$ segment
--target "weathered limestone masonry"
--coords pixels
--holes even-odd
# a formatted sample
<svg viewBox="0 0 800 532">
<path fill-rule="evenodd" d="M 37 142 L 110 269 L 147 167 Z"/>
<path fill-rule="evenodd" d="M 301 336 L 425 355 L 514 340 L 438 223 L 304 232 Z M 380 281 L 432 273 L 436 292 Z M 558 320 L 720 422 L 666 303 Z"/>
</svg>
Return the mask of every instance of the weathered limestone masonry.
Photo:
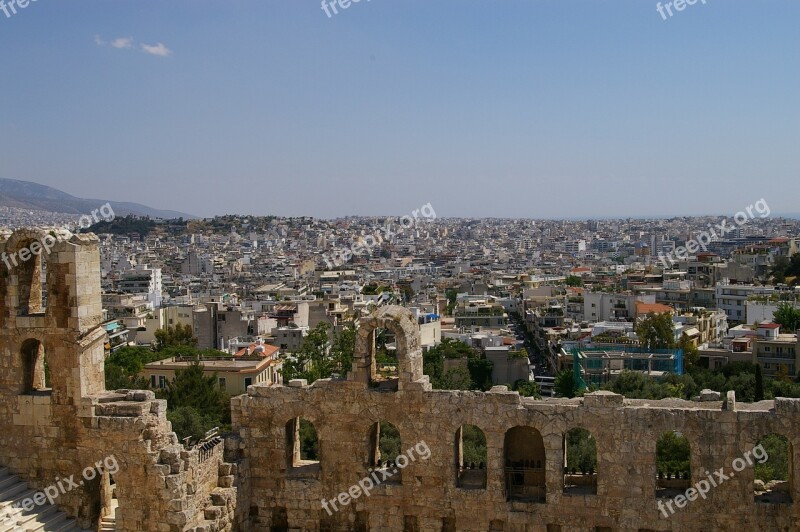
<svg viewBox="0 0 800 532">
<path fill-rule="evenodd" d="M 658 510 L 656 496 L 656 440 L 664 431 L 680 430 L 691 442 L 692 484 L 723 467 L 730 473 L 732 461 L 750 451 L 763 436 L 774 432 L 786 436 L 795 450 L 799 444 L 800 400 L 783 399 L 736 407 L 735 402 L 695 403 L 678 400 L 656 401 L 629 400 L 605 391 L 579 399 L 534 401 L 496 386 L 490 393 L 432 390 L 423 373 L 418 333 L 412 315 L 402 308 L 388 307 L 360 321 L 355 363 L 347 381 L 321 380 L 308 387 L 297 381 L 288 386 L 251 386 L 247 394 L 233 399 L 233 418 L 244 457 L 239 470 L 247 476 L 248 492 L 241 491 L 238 506 L 249 513 L 249 530 L 350 530 L 489 531 L 618 530 L 622 531 L 799 530 L 800 520 L 798 484 L 791 482 L 794 505 L 756 504 L 753 497 L 754 470 L 749 467 L 710 491 L 707 500 L 697 499 L 667 518 Z M 329 514 L 322 508 L 321 499 L 332 501 L 367 475 L 374 449 L 372 427 L 382 419 L 398 427 L 404 450 L 424 441 L 432 451 L 429 459 L 412 461 L 402 472 L 402 483 L 384 483 Z M 542 503 L 506 501 L 505 453 L 531 442 L 513 441 L 513 427 L 529 427 L 540 433 L 543 442 L 545 499 Z M 573 427 L 584 427 L 596 438 L 598 451 L 598 495 L 563 495 L 564 434 Z M 463 424 L 477 425 L 486 434 L 488 450 L 487 489 L 456 488 L 456 433 Z M 375 364 L 371 334 L 376 327 L 389 327 L 397 334 L 400 376 L 396 391 L 369 387 Z M 315 425 L 319 439 L 319 466 L 295 465 L 292 420 L 301 416 Z M 798 460 L 792 460 L 791 478 L 798 477 Z"/>
<path fill-rule="evenodd" d="M 235 466 L 222 463 L 222 445 L 205 452 L 183 450 L 166 418 L 166 404 L 148 391 L 104 391 L 104 332 L 100 325 L 102 318 L 98 239 L 93 235 L 75 235 L 56 229 L 28 229 L 15 232 L 0 232 L 0 251 L 10 267 L 0 263 L 0 356 L 0 463 L 37 489 L 61 485 L 67 490 L 55 500 L 62 511 L 77 519 L 82 528 L 96 528 L 101 517 L 109 513 L 113 495 L 118 499 L 117 530 L 134 531 L 230 530 L 235 500 L 232 472 Z M 42 241 L 53 245 L 50 253 L 42 252 Z M 71 490 L 65 478 L 79 484 Z M 45 277 L 46 297 L 41 287 Z"/>
</svg>

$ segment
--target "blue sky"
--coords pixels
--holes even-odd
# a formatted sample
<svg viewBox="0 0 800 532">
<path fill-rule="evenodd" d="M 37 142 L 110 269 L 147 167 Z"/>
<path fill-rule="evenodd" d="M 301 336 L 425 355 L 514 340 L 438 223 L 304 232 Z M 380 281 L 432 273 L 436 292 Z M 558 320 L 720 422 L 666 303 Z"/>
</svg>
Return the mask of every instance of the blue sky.
<svg viewBox="0 0 800 532">
<path fill-rule="evenodd" d="M 0 176 L 55 186 L 77 196 L 131 201 L 203 215 L 224 213 L 333 216 L 364 214 L 406 214 L 430 201 L 439 216 L 578 217 L 716 213 L 730 215 L 764 196 L 773 212 L 797 212 L 800 183 L 800 3 L 795 0 L 706 0 L 663 20 L 651 0 L 362 0 L 329 19 L 316 0 L 115 0 L 38 0 L 8 19 L 0 10 Z"/>
</svg>

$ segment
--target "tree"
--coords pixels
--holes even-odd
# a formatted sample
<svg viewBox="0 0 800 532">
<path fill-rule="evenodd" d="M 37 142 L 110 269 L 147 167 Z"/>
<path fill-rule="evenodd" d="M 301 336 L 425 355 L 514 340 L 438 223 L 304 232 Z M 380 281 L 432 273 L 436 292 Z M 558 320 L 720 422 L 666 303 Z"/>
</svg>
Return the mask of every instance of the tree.
<svg viewBox="0 0 800 532">
<path fill-rule="evenodd" d="M 482 463 L 485 465 L 487 460 L 487 447 L 485 434 L 479 428 L 472 425 L 464 425 L 462 428 L 462 440 L 463 464 L 475 464 L 476 466 Z"/>
<path fill-rule="evenodd" d="M 655 384 L 649 376 L 637 371 L 623 370 L 616 378 L 605 385 L 604 388 L 629 398 L 648 399 L 659 399 L 663 397 L 664 392 L 653 385 Z"/>
<path fill-rule="evenodd" d="M 152 351 L 148 348 L 125 346 L 111 353 L 105 362 L 106 389 L 110 390 L 125 389 L 145 389 L 149 387 L 149 383 L 144 378 L 139 376 L 145 364 L 170 357 L 169 355 Z"/>
<path fill-rule="evenodd" d="M 468 390 L 472 388 L 473 382 L 471 378 L 470 373 L 467 369 L 462 366 L 457 366 L 446 371 L 439 383 L 438 389 L 455 390 Z"/>
<path fill-rule="evenodd" d="M 216 374 L 206 375 L 202 364 L 194 362 L 185 369 L 176 370 L 174 378 L 167 383 L 167 387 L 158 394 L 167 400 L 169 409 L 173 411 L 185 406 L 193 408 L 203 416 L 207 416 L 217 424 L 221 425 L 230 424 L 230 399 L 219 387 Z"/>
<path fill-rule="evenodd" d="M 447 338 L 440 343 L 423 354 L 423 372 L 429 376 L 432 386 L 436 389 L 488 390 L 492 385 L 491 374 L 492 376 L 493 363 L 485 358 L 480 357 L 476 351 L 466 344 L 457 340 Z M 455 360 L 466 359 L 466 368 L 451 368 L 445 372 L 444 365 L 445 359 Z"/>
<path fill-rule="evenodd" d="M 122 368 L 114 365 L 106 365 L 105 370 L 105 388 L 108 390 L 131 389 L 144 389 L 150 385 L 144 378 L 129 374 Z"/>
<path fill-rule="evenodd" d="M 286 359 L 283 366 L 283 375 L 285 382 L 294 379 L 307 379 L 309 384 L 321 378 L 327 378 L 333 373 L 334 365 L 333 361 L 329 354 L 330 341 L 328 335 L 329 325 L 325 322 L 320 322 L 317 326 L 310 330 L 308 335 L 304 339 L 298 352 L 293 356 Z"/>
<path fill-rule="evenodd" d="M 178 324 L 174 326 L 169 326 L 165 329 L 158 329 L 155 333 L 156 344 L 155 346 L 157 351 L 170 347 L 197 347 L 197 339 L 193 335 L 192 327 L 189 325 Z"/>
<path fill-rule="evenodd" d="M 785 281 L 786 272 L 789 267 L 790 263 L 788 258 L 784 256 L 779 256 L 775 261 L 769 273 L 774 277 L 774 283 L 784 283 Z"/>
<path fill-rule="evenodd" d="M 606 384 L 603 388 L 625 396 L 632 399 L 661 399 L 671 397 L 687 399 L 697 394 L 701 389 L 690 375 L 678 375 L 670 374 L 659 380 L 654 379 L 641 372 L 628 370 L 623 370 L 617 378 Z"/>
<path fill-rule="evenodd" d="M 690 445 L 687 438 L 674 432 L 670 431 L 662 435 L 658 440 L 656 444 L 657 454 L 656 462 L 658 471 L 668 473 L 685 473 L 690 472 Z"/>
<path fill-rule="evenodd" d="M 398 429 L 392 424 L 385 421 L 380 421 L 380 427 L 379 446 L 380 458 L 383 462 L 395 460 L 401 453 L 401 439 Z"/>
<path fill-rule="evenodd" d="M 566 285 L 572 287 L 578 287 L 583 286 L 583 281 L 581 277 L 576 275 L 570 275 L 566 277 L 565 282 Z"/>
<path fill-rule="evenodd" d="M 335 333 L 330 352 L 330 356 L 332 360 L 332 368 L 335 373 L 344 376 L 351 370 L 355 348 L 356 332 L 355 325 L 351 323 L 346 326 L 339 332 Z"/>
<path fill-rule="evenodd" d="M 786 333 L 791 333 L 796 332 L 800 327 L 800 309 L 795 308 L 791 303 L 784 302 L 779 305 L 777 310 L 773 313 L 773 321 L 781 325 Z"/>
<path fill-rule="evenodd" d="M 300 420 L 300 442 L 301 460 L 319 460 L 319 443 L 317 433 L 312 423 L 302 418 Z"/>
<path fill-rule="evenodd" d="M 445 295 L 448 301 L 446 309 L 446 315 L 452 315 L 454 309 L 456 305 L 457 299 L 457 295 L 458 293 L 456 289 L 451 288 L 445 290 Z"/>
<path fill-rule="evenodd" d="M 389 330 L 382 328 L 375 330 L 375 348 L 378 353 L 388 354 L 388 350 L 387 345 L 389 343 Z"/>
<path fill-rule="evenodd" d="M 765 394 L 765 398 L 772 399 L 776 397 L 795 398 L 800 398 L 800 384 L 793 382 L 789 382 L 773 380 L 767 380 L 767 393 Z"/>
<path fill-rule="evenodd" d="M 410 302 L 413 298 L 415 294 L 414 290 L 412 289 L 410 285 L 402 284 L 398 286 L 399 290 L 402 295 L 405 302 Z"/>
<path fill-rule="evenodd" d="M 446 358 L 454 359 L 466 357 L 468 358 L 472 358 L 476 356 L 475 350 L 463 342 L 450 338 L 444 338 L 440 344 L 434 347 L 431 351 L 436 351 L 441 353 Z"/>
<path fill-rule="evenodd" d="M 783 436 L 775 434 L 770 434 L 762 439 L 759 443 L 763 448 L 768 459 L 763 463 L 756 462 L 754 467 L 755 471 L 755 478 L 767 482 L 774 480 L 788 480 L 789 468 L 789 444 L 787 439 Z"/>
<path fill-rule="evenodd" d="M 789 375 L 788 368 L 786 364 L 779 364 L 775 374 L 775 381 L 782 382 L 791 382 L 791 379 Z"/>
<path fill-rule="evenodd" d="M 558 373 L 554 381 L 554 390 L 556 394 L 561 397 L 566 397 L 570 398 L 575 397 L 577 390 L 577 384 L 574 379 L 573 370 L 571 369 L 566 369 Z"/>
<path fill-rule="evenodd" d="M 377 295 L 385 291 L 390 291 L 389 287 L 376 284 L 367 284 L 362 289 L 362 294 L 369 295 Z"/>
<path fill-rule="evenodd" d="M 691 368 L 697 365 L 699 360 L 699 350 L 689 338 L 685 335 L 682 334 L 676 346 L 683 351 L 684 369 L 688 371 Z"/>
<path fill-rule="evenodd" d="M 732 376 L 728 381 L 724 393 L 730 390 L 734 390 L 736 395 L 737 400 L 744 402 L 753 402 L 755 399 L 755 373 L 742 373 Z"/>
<path fill-rule="evenodd" d="M 484 358 L 472 358 L 468 360 L 467 366 L 469 374 L 471 378 L 471 389 L 481 390 L 485 391 L 490 389 L 492 385 L 492 378 L 493 362 Z"/>
<path fill-rule="evenodd" d="M 733 362 L 726 365 L 721 368 L 722 374 L 727 378 L 749 373 L 755 375 L 757 364 L 750 362 L 741 361 L 739 362 Z"/>
<path fill-rule="evenodd" d="M 760 401 L 764 400 L 764 393 L 763 378 L 760 364 L 756 367 L 755 382 L 755 401 Z"/>
<path fill-rule="evenodd" d="M 219 421 L 214 419 L 210 416 L 201 414 L 197 409 L 189 406 L 182 406 L 167 412 L 167 418 L 172 424 L 172 429 L 181 440 L 188 437 L 195 441 L 202 439 L 209 430 L 220 425 Z"/>
<path fill-rule="evenodd" d="M 339 332 L 333 334 L 333 341 L 328 340 L 330 327 L 326 322 L 320 322 L 303 340 L 298 352 L 284 360 L 283 376 L 286 381 L 293 379 L 306 379 L 310 384 L 317 380 L 329 378 L 335 374 L 342 376 L 346 375 L 351 369 L 354 355 L 356 336 L 356 330 L 353 324 L 347 325 Z"/>
<path fill-rule="evenodd" d="M 641 319 L 637 325 L 635 331 L 640 343 L 641 347 L 649 350 L 674 348 L 675 343 L 674 338 L 672 317 L 671 313 L 664 312 L 659 314 L 652 313 Z"/>
<path fill-rule="evenodd" d="M 441 352 L 434 347 L 423 354 L 423 373 L 428 376 L 433 387 L 437 389 L 441 389 L 440 384 L 444 376 L 444 358 Z"/>
<path fill-rule="evenodd" d="M 800 277 L 800 253 L 795 253 L 790 259 L 789 264 L 784 274 L 788 277 Z"/>
<path fill-rule="evenodd" d="M 595 471 L 597 467 L 597 460 L 596 441 L 588 430 L 581 428 L 574 428 L 567 432 L 566 440 L 567 456 L 567 466 L 568 468 L 583 472 Z"/>
<path fill-rule="evenodd" d="M 521 379 L 515 382 L 513 386 L 513 390 L 519 392 L 520 395 L 524 397 L 530 397 L 536 399 L 542 399 L 540 387 L 538 383 L 534 381 L 528 381 Z"/>
</svg>

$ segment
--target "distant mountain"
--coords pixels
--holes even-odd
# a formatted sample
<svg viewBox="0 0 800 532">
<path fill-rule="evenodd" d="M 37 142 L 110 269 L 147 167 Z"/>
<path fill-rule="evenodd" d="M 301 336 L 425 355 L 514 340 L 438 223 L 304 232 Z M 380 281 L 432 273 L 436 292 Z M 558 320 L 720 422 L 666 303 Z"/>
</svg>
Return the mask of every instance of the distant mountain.
<svg viewBox="0 0 800 532">
<path fill-rule="evenodd" d="M 89 214 L 106 203 L 111 205 L 116 216 L 125 216 L 129 214 L 157 218 L 172 219 L 176 218 L 193 219 L 198 217 L 192 215 L 175 211 L 155 209 L 141 204 L 97 199 L 88 199 L 78 198 L 52 187 L 26 181 L 0 178 L 0 206 L 72 214 Z"/>
</svg>

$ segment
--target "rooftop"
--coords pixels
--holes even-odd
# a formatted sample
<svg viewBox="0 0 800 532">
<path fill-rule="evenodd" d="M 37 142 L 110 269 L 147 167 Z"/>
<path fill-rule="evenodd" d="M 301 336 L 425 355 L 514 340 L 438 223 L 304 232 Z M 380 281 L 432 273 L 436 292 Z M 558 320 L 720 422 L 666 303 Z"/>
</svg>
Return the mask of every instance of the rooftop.
<svg viewBox="0 0 800 532">
<path fill-rule="evenodd" d="M 199 360 L 205 371 L 210 372 L 241 373 L 245 374 L 252 373 L 259 373 L 269 366 L 279 363 L 279 361 L 265 358 L 242 358 L 226 357 L 212 358 L 204 357 Z M 183 370 L 198 361 L 198 358 L 191 358 L 181 359 L 181 357 L 173 358 L 149 363 L 144 366 L 145 370 Z"/>
</svg>

